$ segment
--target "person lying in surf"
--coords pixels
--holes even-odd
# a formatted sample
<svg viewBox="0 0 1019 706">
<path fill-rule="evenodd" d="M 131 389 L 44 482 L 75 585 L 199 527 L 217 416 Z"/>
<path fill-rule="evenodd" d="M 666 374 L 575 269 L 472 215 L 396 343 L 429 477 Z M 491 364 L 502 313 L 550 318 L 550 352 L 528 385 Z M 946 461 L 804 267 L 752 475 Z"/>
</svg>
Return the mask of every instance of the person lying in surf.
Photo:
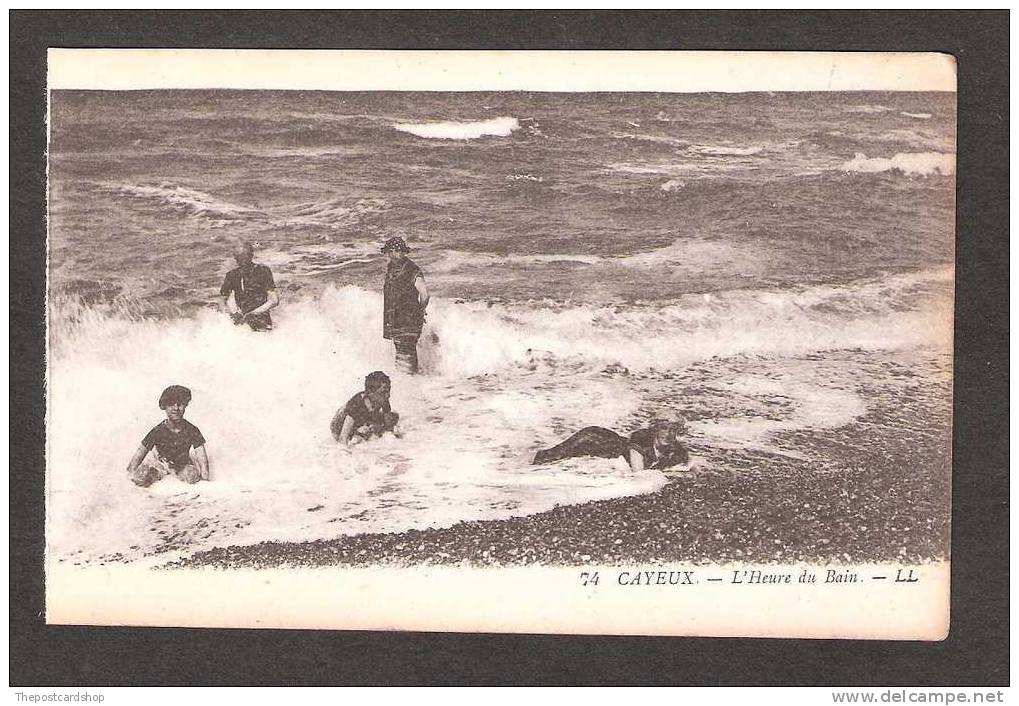
<svg viewBox="0 0 1019 706">
<path fill-rule="evenodd" d="M 391 410 L 389 398 L 391 389 L 390 379 L 383 371 L 374 371 L 365 378 L 365 389 L 351 397 L 345 405 L 337 411 L 329 427 L 335 440 L 345 445 L 353 441 L 365 440 L 391 432 L 396 436 L 400 435 L 397 426 L 399 415 Z"/>
<path fill-rule="evenodd" d="M 220 292 L 226 310 L 235 325 L 246 324 L 254 331 L 272 331 L 273 325 L 269 311 L 279 305 L 279 297 L 271 270 L 267 267 L 253 262 L 254 247 L 248 242 L 239 240 L 235 246 L 233 256 L 238 266 L 226 274 Z"/>
<path fill-rule="evenodd" d="M 186 483 L 191 484 L 210 479 L 209 462 L 205 446 L 206 441 L 199 429 L 182 417 L 191 399 L 191 391 L 183 386 L 171 385 L 161 393 L 158 406 L 166 413 L 166 419 L 148 432 L 128 464 L 127 475 L 132 482 L 141 487 L 147 487 L 171 474 Z M 154 447 L 156 451 L 155 458 L 149 463 L 142 463 Z"/>
<path fill-rule="evenodd" d="M 620 456 L 629 463 L 632 470 L 640 471 L 646 468 L 661 469 L 687 464 L 690 460 L 688 450 L 680 440 L 680 436 L 686 431 L 686 422 L 682 419 L 675 421 L 656 420 L 648 427 L 633 432 L 628 439 L 611 430 L 596 426 L 586 427 L 559 444 L 548 449 L 537 451 L 532 464 L 544 464 L 568 458 L 587 456 L 610 458 Z"/>
</svg>

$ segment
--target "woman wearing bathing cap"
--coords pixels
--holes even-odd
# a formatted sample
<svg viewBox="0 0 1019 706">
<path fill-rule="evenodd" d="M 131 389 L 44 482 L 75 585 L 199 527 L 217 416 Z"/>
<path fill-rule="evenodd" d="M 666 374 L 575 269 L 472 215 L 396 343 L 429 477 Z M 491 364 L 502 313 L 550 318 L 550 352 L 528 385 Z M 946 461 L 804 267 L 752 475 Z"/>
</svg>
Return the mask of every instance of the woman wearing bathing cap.
<svg viewBox="0 0 1019 706">
<path fill-rule="evenodd" d="M 368 439 L 374 436 L 381 436 L 387 431 L 399 436 L 396 426 L 400 416 L 391 410 L 390 403 L 391 380 L 383 371 L 375 371 L 366 376 L 364 390 L 354 395 L 334 416 L 330 425 L 331 434 L 340 443 L 346 445 L 353 439 Z"/>
<path fill-rule="evenodd" d="M 394 342 L 396 364 L 411 374 L 418 372 L 417 343 L 422 331 L 429 295 L 421 269 L 406 256 L 411 249 L 402 237 L 393 237 L 386 241 L 380 251 L 389 256 L 384 285 L 383 337 Z"/>
<path fill-rule="evenodd" d="M 646 468 L 663 469 L 678 465 L 689 464 L 689 453 L 679 437 L 686 432 L 686 421 L 679 418 L 673 421 L 656 420 L 647 428 L 638 429 L 627 438 L 603 427 L 592 426 L 582 429 L 561 443 L 548 449 L 538 451 L 533 460 L 532 464 L 545 464 L 567 458 L 590 456 L 608 458 L 620 456 L 626 460 L 633 471 L 640 471 Z"/>
</svg>

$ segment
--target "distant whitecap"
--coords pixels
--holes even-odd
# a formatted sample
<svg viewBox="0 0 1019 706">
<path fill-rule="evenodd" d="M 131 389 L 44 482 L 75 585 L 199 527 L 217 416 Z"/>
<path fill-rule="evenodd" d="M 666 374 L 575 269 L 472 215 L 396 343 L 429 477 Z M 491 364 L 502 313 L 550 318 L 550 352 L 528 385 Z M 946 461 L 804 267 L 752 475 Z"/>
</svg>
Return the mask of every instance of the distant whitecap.
<svg viewBox="0 0 1019 706">
<path fill-rule="evenodd" d="M 429 139 L 466 140 L 489 136 L 505 137 L 521 127 L 517 118 L 504 116 L 482 121 L 470 122 L 455 122 L 451 121 L 430 123 L 400 123 L 393 125 L 396 130 Z"/>
</svg>

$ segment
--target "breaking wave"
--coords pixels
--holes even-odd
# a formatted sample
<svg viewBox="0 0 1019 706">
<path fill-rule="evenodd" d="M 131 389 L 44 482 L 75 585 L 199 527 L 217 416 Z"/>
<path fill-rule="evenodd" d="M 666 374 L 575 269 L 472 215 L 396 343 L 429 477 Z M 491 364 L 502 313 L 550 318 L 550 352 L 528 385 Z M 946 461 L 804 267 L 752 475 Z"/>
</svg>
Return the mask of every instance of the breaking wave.
<svg viewBox="0 0 1019 706">
<path fill-rule="evenodd" d="M 922 153 L 897 153 L 891 158 L 868 158 L 864 153 L 857 153 L 852 160 L 845 162 L 842 166 L 842 170 L 847 172 L 870 173 L 893 171 L 908 175 L 929 176 L 936 174 L 947 175 L 955 175 L 956 158 L 954 154 L 934 152 Z"/>
<path fill-rule="evenodd" d="M 733 355 L 792 355 L 837 348 L 885 349 L 923 345 L 951 345 L 950 270 L 869 280 L 846 286 L 808 286 L 771 290 L 743 290 L 686 296 L 666 306 L 571 306 L 546 302 L 506 305 L 436 299 L 420 348 L 425 375 L 410 378 L 393 370 L 391 345 L 378 334 L 379 294 L 351 286 L 327 289 L 319 296 L 287 302 L 276 314 L 277 331 L 265 336 L 235 327 L 211 309 L 189 318 L 149 319 L 131 313 L 130 308 L 55 301 L 50 312 L 49 428 L 61 431 L 49 437 L 49 547 L 55 556 L 82 561 L 135 560 L 157 551 L 188 552 L 207 547 L 275 540 L 301 541 L 368 531 L 393 531 L 533 513 L 556 505 L 654 491 L 666 481 L 659 471 L 632 474 L 621 460 L 577 459 L 547 469 L 527 464 L 535 448 L 556 442 L 567 430 L 593 424 L 616 427 L 641 404 L 625 370 L 679 369 L 692 362 Z M 208 438 L 214 482 L 191 487 L 169 478 L 144 491 L 131 486 L 122 471 L 144 433 L 160 419 L 155 397 L 169 383 L 185 384 L 195 392 L 188 416 Z M 393 375 L 393 407 L 402 413 L 403 439 L 372 442 L 339 450 L 327 431 L 330 417 L 376 368 Z"/>
<path fill-rule="evenodd" d="M 455 122 L 451 121 L 428 123 L 398 123 L 393 126 L 396 130 L 424 138 L 433 139 L 456 140 L 467 140 L 490 136 L 504 137 L 509 135 L 520 127 L 518 119 L 513 117 L 499 117 L 488 120 L 471 122 Z"/>
<path fill-rule="evenodd" d="M 255 210 L 219 199 L 205 192 L 167 182 L 156 184 L 124 184 L 110 183 L 100 184 L 99 188 L 104 191 L 137 199 L 151 201 L 173 209 L 185 211 L 190 215 L 205 217 L 215 221 L 230 221 L 246 219 L 257 213 Z"/>
<path fill-rule="evenodd" d="M 845 107 L 843 112 L 859 114 L 878 114 L 888 112 L 895 109 L 886 106 L 874 104 L 864 104 L 862 105 L 856 105 Z"/>
<path fill-rule="evenodd" d="M 280 226 L 301 225 L 335 228 L 347 226 L 367 215 L 387 211 L 391 206 L 382 198 L 365 198 L 353 200 L 341 198 L 263 208 L 240 205 L 192 188 L 167 182 L 157 184 L 107 183 L 97 185 L 101 191 L 149 202 L 172 211 L 183 212 L 190 217 L 204 219 L 213 227 L 239 222 Z"/>
<path fill-rule="evenodd" d="M 764 148 L 758 145 L 743 147 L 724 145 L 695 145 L 690 148 L 691 150 L 702 154 L 722 156 L 748 156 L 760 153 Z"/>
</svg>

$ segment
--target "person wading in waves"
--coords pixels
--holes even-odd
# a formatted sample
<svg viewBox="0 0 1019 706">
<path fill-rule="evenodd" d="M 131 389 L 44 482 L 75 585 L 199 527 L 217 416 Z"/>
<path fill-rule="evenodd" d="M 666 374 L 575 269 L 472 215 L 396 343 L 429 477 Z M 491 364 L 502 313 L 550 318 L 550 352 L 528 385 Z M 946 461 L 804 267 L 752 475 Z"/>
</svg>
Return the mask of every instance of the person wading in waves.
<svg viewBox="0 0 1019 706">
<path fill-rule="evenodd" d="M 254 249 L 251 244 L 245 241 L 238 241 L 233 255 L 238 267 L 228 272 L 222 285 L 220 293 L 227 311 L 236 325 L 247 323 L 253 331 L 272 331 L 273 325 L 269 311 L 280 303 L 272 272 L 268 267 L 253 262 Z"/>
<path fill-rule="evenodd" d="M 388 253 L 389 258 L 384 285 L 384 304 L 383 337 L 394 342 L 396 364 L 407 372 L 414 373 L 418 372 L 417 343 L 422 331 L 429 294 L 420 268 L 406 256 L 410 248 L 401 236 L 388 239 L 380 250 L 384 254 Z"/>
</svg>

